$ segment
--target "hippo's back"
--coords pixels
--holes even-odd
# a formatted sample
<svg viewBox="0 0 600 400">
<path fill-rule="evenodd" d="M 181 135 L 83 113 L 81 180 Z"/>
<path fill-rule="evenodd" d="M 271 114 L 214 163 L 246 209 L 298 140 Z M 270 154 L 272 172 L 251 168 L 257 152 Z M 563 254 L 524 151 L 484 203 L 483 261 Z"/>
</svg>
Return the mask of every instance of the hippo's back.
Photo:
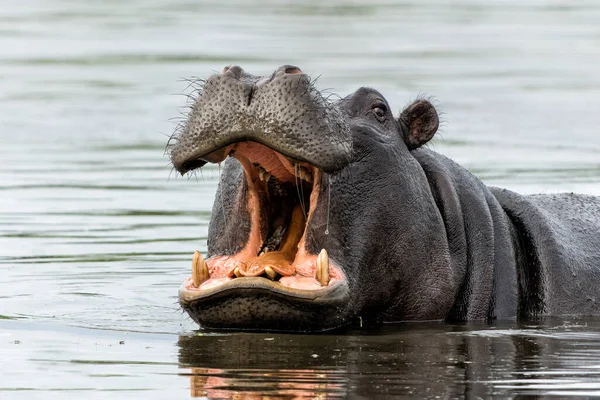
<svg viewBox="0 0 600 400">
<path fill-rule="evenodd" d="M 490 189 L 512 221 L 520 237 L 523 263 L 520 273 L 521 286 L 529 289 L 531 298 L 539 300 L 539 311 L 545 314 L 600 314 L 600 197 L 567 193 L 560 194 L 523 196 L 508 190 L 495 188 Z"/>
</svg>

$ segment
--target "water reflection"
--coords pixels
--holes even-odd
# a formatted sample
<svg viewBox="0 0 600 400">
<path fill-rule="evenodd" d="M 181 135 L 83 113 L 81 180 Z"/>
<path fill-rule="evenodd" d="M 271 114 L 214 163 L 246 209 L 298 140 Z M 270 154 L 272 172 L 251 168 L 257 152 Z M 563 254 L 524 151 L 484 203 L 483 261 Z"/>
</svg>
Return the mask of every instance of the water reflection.
<svg viewBox="0 0 600 400">
<path fill-rule="evenodd" d="M 594 391 L 600 395 L 600 334 L 589 332 L 589 325 L 578 325 L 568 321 L 549 320 L 539 324 L 526 326 L 496 324 L 492 326 L 474 324 L 464 325 L 420 324 L 382 328 L 374 331 L 349 332 L 343 335 L 235 334 L 202 334 L 198 336 L 180 336 L 178 343 L 181 374 L 189 377 L 191 397 L 228 398 L 311 398 L 395 396 L 411 395 L 421 397 L 454 398 L 458 396 L 481 398 L 511 394 L 536 395 L 559 389 L 564 393 L 584 395 Z"/>
<path fill-rule="evenodd" d="M 227 376 L 230 372 L 218 369 L 191 368 L 190 381 L 190 397 L 228 398 L 235 397 L 247 399 L 262 399 L 266 396 L 271 397 L 275 396 L 289 398 L 308 398 L 321 399 L 344 396 L 345 390 L 345 378 L 326 372 L 320 372 L 313 370 L 282 370 L 275 373 L 268 371 L 256 371 L 244 373 L 237 372 L 237 377 L 233 378 Z"/>
</svg>

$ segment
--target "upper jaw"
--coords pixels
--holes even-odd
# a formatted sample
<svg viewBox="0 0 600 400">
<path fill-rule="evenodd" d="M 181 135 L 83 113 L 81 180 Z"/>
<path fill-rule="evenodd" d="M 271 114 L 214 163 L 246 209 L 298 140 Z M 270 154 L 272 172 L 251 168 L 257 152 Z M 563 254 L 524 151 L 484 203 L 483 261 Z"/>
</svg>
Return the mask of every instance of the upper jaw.
<svg viewBox="0 0 600 400">
<path fill-rule="evenodd" d="M 265 145 L 292 159 L 309 163 L 328 173 L 338 170 L 350 161 L 352 142 L 345 116 L 336 106 L 327 102 L 313 85 L 309 77 L 302 73 L 284 73 L 288 68 L 267 78 L 245 79 L 243 74 L 232 74 L 230 69 L 221 74 L 214 75 L 208 79 L 198 96 L 181 131 L 174 135 L 175 142 L 170 148 L 170 157 L 175 169 L 183 174 L 208 162 L 219 162 L 226 158 L 225 149 L 232 144 L 242 141 L 254 141 Z"/>
</svg>

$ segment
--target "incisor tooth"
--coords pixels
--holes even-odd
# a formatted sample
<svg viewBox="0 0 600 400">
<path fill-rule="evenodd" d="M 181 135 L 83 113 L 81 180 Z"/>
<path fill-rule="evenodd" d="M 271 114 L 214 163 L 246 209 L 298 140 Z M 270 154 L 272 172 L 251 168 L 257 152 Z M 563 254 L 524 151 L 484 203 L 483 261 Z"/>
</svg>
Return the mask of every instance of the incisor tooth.
<svg viewBox="0 0 600 400">
<path fill-rule="evenodd" d="M 316 273 L 316 278 L 319 283 L 323 286 L 327 286 L 329 282 L 330 278 L 329 273 L 329 260 L 327 252 L 325 249 L 322 249 L 317 258 Z"/>
<path fill-rule="evenodd" d="M 268 277 L 272 280 L 273 280 L 277 277 L 277 273 L 273 270 L 271 266 L 266 266 L 264 269 L 265 272 Z"/>
<path fill-rule="evenodd" d="M 210 278 L 209 271 L 205 261 L 204 260 L 202 254 L 197 250 L 196 250 L 193 257 L 192 266 L 192 279 L 194 287 L 198 287 L 204 282 Z"/>
</svg>

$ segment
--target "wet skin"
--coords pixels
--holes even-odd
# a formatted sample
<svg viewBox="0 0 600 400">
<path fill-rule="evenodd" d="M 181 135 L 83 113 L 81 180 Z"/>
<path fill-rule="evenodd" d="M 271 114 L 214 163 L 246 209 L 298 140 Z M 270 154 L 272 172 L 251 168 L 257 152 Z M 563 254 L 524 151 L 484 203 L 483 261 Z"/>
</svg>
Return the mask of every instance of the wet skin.
<svg viewBox="0 0 600 400">
<path fill-rule="evenodd" d="M 428 100 L 416 100 L 395 117 L 382 94 L 365 87 L 336 102 L 328 102 L 299 68 L 285 65 L 266 77 L 251 76 L 235 65 L 209 78 L 200 91 L 183 129 L 175 134 L 169 151 L 174 167 L 183 174 L 210 162 L 224 164 L 210 224 L 206 259 L 198 253 L 194 258 L 192 275 L 179 290 L 180 304 L 201 327 L 224 329 L 315 331 L 334 329 L 360 322 L 364 324 L 413 320 L 479 320 L 556 314 L 600 314 L 600 198 L 570 194 L 523 196 L 510 191 L 488 187 L 462 167 L 442 155 L 421 147 L 436 134 L 439 115 Z"/>
</svg>

